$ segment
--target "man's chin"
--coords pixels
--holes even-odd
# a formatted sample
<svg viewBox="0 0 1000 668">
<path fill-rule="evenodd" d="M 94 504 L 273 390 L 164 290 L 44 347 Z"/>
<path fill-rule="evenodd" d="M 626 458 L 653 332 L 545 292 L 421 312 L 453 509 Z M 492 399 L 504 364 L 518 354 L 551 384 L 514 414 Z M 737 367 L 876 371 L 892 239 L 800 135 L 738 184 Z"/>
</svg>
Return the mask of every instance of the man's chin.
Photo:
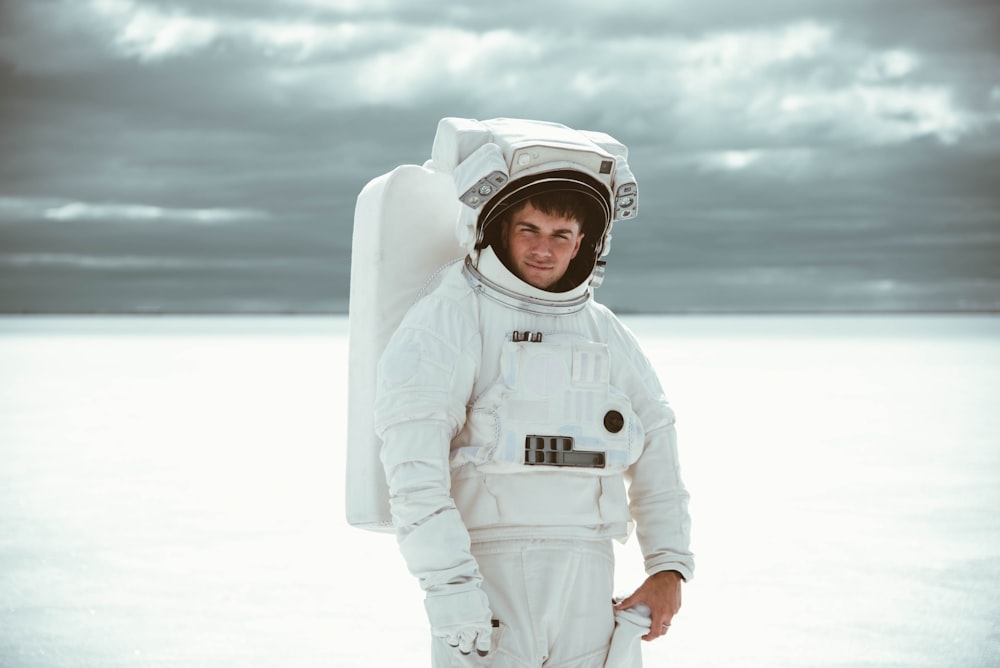
<svg viewBox="0 0 1000 668">
<path fill-rule="evenodd" d="M 521 278 L 527 283 L 539 289 L 547 290 L 558 281 L 554 279 L 551 272 L 543 270 L 528 269 L 530 270 L 522 272 Z"/>
<path fill-rule="evenodd" d="M 524 281 L 533 287 L 543 290 L 549 290 L 555 283 L 550 276 L 541 277 L 537 276 L 528 276 L 523 278 Z"/>
</svg>

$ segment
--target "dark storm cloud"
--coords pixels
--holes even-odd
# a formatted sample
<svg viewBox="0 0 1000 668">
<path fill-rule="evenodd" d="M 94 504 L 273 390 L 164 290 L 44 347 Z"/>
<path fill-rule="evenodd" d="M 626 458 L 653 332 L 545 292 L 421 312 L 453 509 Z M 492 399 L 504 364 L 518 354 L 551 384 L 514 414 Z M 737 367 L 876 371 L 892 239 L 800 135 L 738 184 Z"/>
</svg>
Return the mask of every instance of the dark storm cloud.
<svg viewBox="0 0 1000 668">
<path fill-rule="evenodd" d="M 5 3 L 0 28 L 0 271 L 0 309 L 64 308 L 71 303 L 107 308 L 264 308 L 319 309 L 344 307 L 353 198 L 368 179 L 399 164 L 427 158 L 436 121 L 444 115 L 538 117 L 610 132 L 628 144 L 642 190 L 641 221 L 616 231 L 612 262 L 623 270 L 602 289 L 606 301 L 630 308 L 1000 308 L 997 198 L 991 183 L 1000 153 L 1000 59 L 995 49 L 1000 9 L 993 3 L 912 0 L 776 1 L 746 5 L 728 2 L 511 3 L 489 8 L 440 3 L 290 1 L 278 2 L 42 1 Z"/>
<path fill-rule="evenodd" d="M 661 188 L 651 194 L 646 188 L 640 220 L 616 227 L 604 297 L 633 310 L 649 310 L 650 294 L 667 293 L 672 308 L 684 310 L 723 310 L 741 308 L 752 310 L 852 310 L 865 303 L 867 308 L 917 310 L 932 308 L 946 310 L 996 308 L 1000 287 L 1000 228 L 1000 193 L 987 184 L 1000 170 L 1000 154 L 914 142 L 888 151 L 885 147 L 857 148 L 824 154 L 825 167 L 789 179 L 762 172 L 700 171 L 671 166 Z M 651 267 L 640 276 L 629 273 L 629 266 Z M 639 229 L 641 224 L 655 227 L 655 235 Z"/>
</svg>

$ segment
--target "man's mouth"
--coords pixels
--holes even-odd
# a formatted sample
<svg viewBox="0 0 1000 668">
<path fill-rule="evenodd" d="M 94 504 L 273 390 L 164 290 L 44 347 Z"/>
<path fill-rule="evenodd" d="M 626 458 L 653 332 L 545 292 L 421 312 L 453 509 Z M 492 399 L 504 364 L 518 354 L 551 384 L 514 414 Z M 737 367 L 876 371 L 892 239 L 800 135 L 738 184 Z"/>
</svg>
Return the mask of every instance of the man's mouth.
<svg viewBox="0 0 1000 668">
<path fill-rule="evenodd" d="M 551 266 L 547 266 L 539 265 L 529 262 L 525 264 L 531 269 L 538 271 L 549 271 L 553 268 Z"/>
</svg>

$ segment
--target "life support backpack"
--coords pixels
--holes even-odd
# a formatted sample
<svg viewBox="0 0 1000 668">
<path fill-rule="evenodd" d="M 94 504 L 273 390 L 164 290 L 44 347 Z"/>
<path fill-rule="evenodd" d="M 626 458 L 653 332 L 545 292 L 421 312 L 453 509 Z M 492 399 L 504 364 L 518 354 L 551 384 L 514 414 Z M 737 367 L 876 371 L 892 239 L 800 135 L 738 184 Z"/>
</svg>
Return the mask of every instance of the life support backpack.
<svg viewBox="0 0 1000 668">
<path fill-rule="evenodd" d="M 437 271 L 466 255 L 466 251 L 459 244 L 455 234 L 455 223 L 460 205 L 451 175 L 422 166 L 403 165 L 369 182 L 358 196 L 354 218 L 349 315 L 349 371 L 346 512 L 349 525 L 379 531 L 392 531 L 388 489 L 379 455 L 381 444 L 372 424 L 378 361 L 389 340 L 405 314 Z"/>
</svg>

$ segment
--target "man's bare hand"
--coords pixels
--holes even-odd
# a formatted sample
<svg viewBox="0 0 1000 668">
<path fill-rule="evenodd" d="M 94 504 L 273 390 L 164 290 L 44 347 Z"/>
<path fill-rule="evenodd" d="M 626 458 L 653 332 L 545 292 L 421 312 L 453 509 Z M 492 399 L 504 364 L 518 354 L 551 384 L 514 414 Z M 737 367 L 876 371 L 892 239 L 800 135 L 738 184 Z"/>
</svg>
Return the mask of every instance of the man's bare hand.
<svg viewBox="0 0 1000 668">
<path fill-rule="evenodd" d="M 648 577 L 642 585 L 631 595 L 616 605 L 615 609 L 626 609 L 641 603 L 649 607 L 651 611 L 651 629 L 647 635 L 642 636 L 643 640 L 651 641 L 666 634 L 672 619 L 681 607 L 681 586 L 683 579 L 677 571 L 662 571 Z"/>
</svg>

